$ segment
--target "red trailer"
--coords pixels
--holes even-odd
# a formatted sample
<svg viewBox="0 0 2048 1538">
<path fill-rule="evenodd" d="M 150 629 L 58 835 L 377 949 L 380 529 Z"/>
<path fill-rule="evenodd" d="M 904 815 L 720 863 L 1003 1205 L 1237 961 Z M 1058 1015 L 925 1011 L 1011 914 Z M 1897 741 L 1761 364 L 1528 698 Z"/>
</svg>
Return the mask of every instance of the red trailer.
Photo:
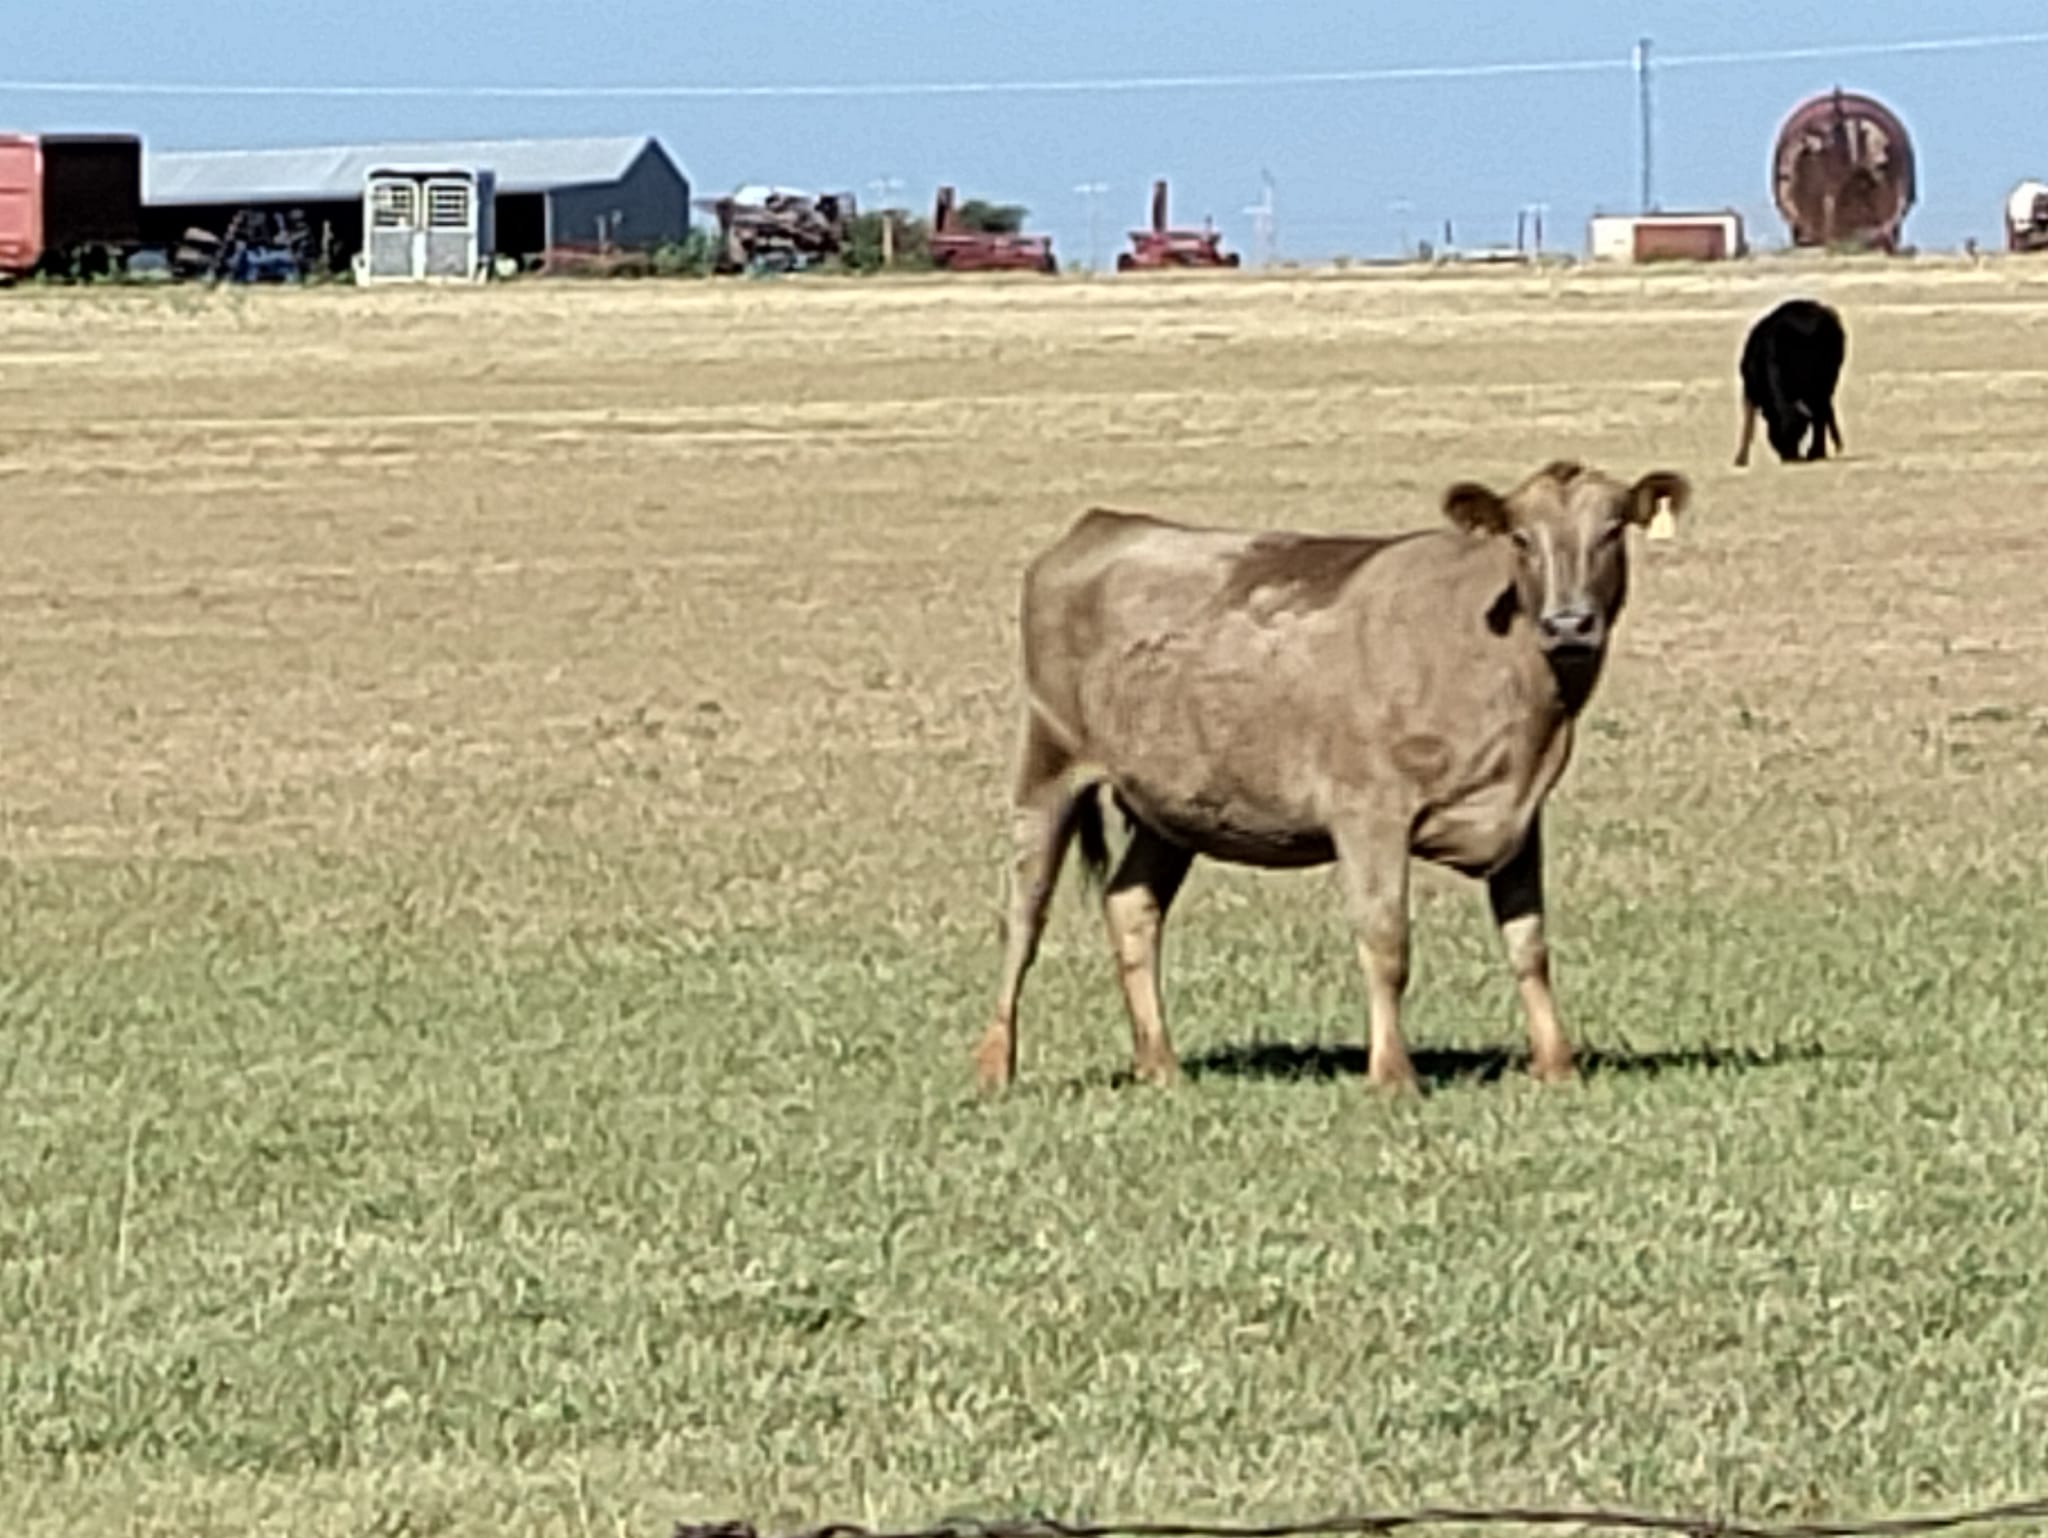
<svg viewBox="0 0 2048 1538">
<path fill-rule="evenodd" d="M 1053 275 L 1057 270 L 1050 236 L 961 228 L 955 216 L 955 191 L 950 185 L 938 189 L 929 248 L 934 266 L 948 271 L 997 270 L 1031 270 Z"/>
<path fill-rule="evenodd" d="M 1240 264 L 1240 255 L 1221 251 L 1220 234 L 1207 222 L 1202 230 L 1170 229 L 1167 223 L 1167 181 L 1158 179 L 1153 185 L 1150 229 L 1130 232 L 1133 251 L 1118 254 L 1118 271 L 1172 267 L 1208 267 L 1237 268 Z"/>
<path fill-rule="evenodd" d="M 0 134 L 0 278 L 41 273 L 90 273 L 116 270 L 141 239 L 142 187 L 142 149 L 140 137 L 125 135 L 50 135 Z"/>
</svg>

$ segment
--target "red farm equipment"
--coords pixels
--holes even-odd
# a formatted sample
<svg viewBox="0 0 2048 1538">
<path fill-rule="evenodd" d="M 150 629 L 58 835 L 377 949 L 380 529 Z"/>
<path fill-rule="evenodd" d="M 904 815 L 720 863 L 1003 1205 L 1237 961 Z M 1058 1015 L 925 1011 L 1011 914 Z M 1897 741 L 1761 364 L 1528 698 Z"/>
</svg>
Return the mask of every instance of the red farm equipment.
<svg viewBox="0 0 2048 1538">
<path fill-rule="evenodd" d="M 938 189 L 929 246 L 933 266 L 949 271 L 1026 270 L 1053 274 L 1058 270 L 1049 235 L 966 227 L 957 216 L 954 187 L 942 186 Z"/>
<path fill-rule="evenodd" d="M 1221 250 L 1221 236 L 1207 220 L 1202 229 L 1169 229 L 1167 221 L 1167 181 L 1158 179 L 1153 185 L 1151 203 L 1151 224 L 1148 230 L 1129 232 L 1133 250 L 1118 254 L 1117 271 L 1177 267 L 1237 268 L 1240 264 L 1239 254 Z"/>
<path fill-rule="evenodd" d="M 37 274 L 89 277 L 119 270 L 142 236 L 142 144 L 138 136 L 0 134 L 0 281 Z"/>
</svg>

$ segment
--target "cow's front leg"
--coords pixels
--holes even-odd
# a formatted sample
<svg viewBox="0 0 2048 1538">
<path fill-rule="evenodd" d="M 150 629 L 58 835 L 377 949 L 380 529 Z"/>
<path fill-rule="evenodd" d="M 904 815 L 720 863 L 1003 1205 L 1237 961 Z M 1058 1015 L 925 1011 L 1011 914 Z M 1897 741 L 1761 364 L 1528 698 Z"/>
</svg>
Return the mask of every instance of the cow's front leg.
<svg viewBox="0 0 2048 1538">
<path fill-rule="evenodd" d="M 1531 1074 L 1541 1082 L 1561 1082 L 1574 1078 L 1573 1053 L 1561 1027 L 1550 982 L 1543 899 L 1541 832 L 1540 816 L 1532 820 L 1520 850 L 1488 880 L 1489 898 L 1525 1014 L 1531 1051 Z"/>
<path fill-rule="evenodd" d="M 1758 414 L 1758 410 L 1754 403 L 1745 397 L 1743 404 L 1742 422 L 1738 447 L 1734 462 L 1736 468 L 1745 467 L 1749 460 Z"/>
<path fill-rule="evenodd" d="M 1367 987 L 1370 1016 L 1368 1079 L 1372 1085 L 1388 1089 L 1412 1089 L 1417 1081 L 1400 1028 L 1400 1009 L 1409 969 L 1408 898 L 1409 828 L 1405 819 L 1382 817 L 1357 819 L 1337 831 L 1335 839 L 1341 875 Z"/>
</svg>

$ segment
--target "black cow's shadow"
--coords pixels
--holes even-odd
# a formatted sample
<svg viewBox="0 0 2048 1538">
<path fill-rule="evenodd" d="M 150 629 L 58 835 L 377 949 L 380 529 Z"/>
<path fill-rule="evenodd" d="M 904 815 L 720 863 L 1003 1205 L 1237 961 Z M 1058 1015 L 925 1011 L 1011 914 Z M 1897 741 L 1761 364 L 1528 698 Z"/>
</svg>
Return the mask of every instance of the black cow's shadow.
<svg viewBox="0 0 2048 1538">
<path fill-rule="evenodd" d="M 1875 462 L 1877 455 L 1855 451 L 1834 451 L 1824 460 L 1809 460 L 1803 457 L 1790 461 L 1779 461 L 1773 455 L 1770 459 L 1753 458 L 1749 466 L 1728 466 L 1736 474 L 1767 468 L 1795 472 L 1820 468 L 1834 464 L 1855 464 Z"/>
<path fill-rule="evenodd" d="M 1186 1078 L 1285 1081 L 1329 1080 L 1366 1075 L 1369 1055 L 1362 1044 L 1258 1042 L 1227 1045 L 1183 1059 L 1181 1067 Z M 1580 1047 L 1575 1062 L 1582 1077 L 1590 1079 L 1610 1075 L 1654 1076 L 1671 1071 L 1750 1072 L 1824 1060 L 1829 1054 L 1817 1042 L 1770 1049 L 1700 1047 L 1642 1051 Z M 1505 1048 L 1424 1048 L 1410 1048 L 1411 1063 L 1425 1089 L 1463 1082 L 1490 1083 L 1527 1069 L 1527 1054 Z"/>
</svg>

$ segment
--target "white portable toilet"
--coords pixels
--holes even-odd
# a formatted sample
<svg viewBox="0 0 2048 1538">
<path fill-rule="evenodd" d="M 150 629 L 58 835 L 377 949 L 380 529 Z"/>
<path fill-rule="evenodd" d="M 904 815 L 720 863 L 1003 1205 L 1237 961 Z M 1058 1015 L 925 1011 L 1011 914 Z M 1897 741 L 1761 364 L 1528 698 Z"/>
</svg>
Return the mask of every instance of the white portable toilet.
<svg viewBox="0 0 2048 1538">
<path fill-rule="evenodd" d="M 380 167 L 367 172 L 364 190 L 364 245 L 354 264 L 358 282 L 401 281 L 474 282 L 488 277 L 494 252 L 495 176 L 488 168 Z"/>
</svg>

